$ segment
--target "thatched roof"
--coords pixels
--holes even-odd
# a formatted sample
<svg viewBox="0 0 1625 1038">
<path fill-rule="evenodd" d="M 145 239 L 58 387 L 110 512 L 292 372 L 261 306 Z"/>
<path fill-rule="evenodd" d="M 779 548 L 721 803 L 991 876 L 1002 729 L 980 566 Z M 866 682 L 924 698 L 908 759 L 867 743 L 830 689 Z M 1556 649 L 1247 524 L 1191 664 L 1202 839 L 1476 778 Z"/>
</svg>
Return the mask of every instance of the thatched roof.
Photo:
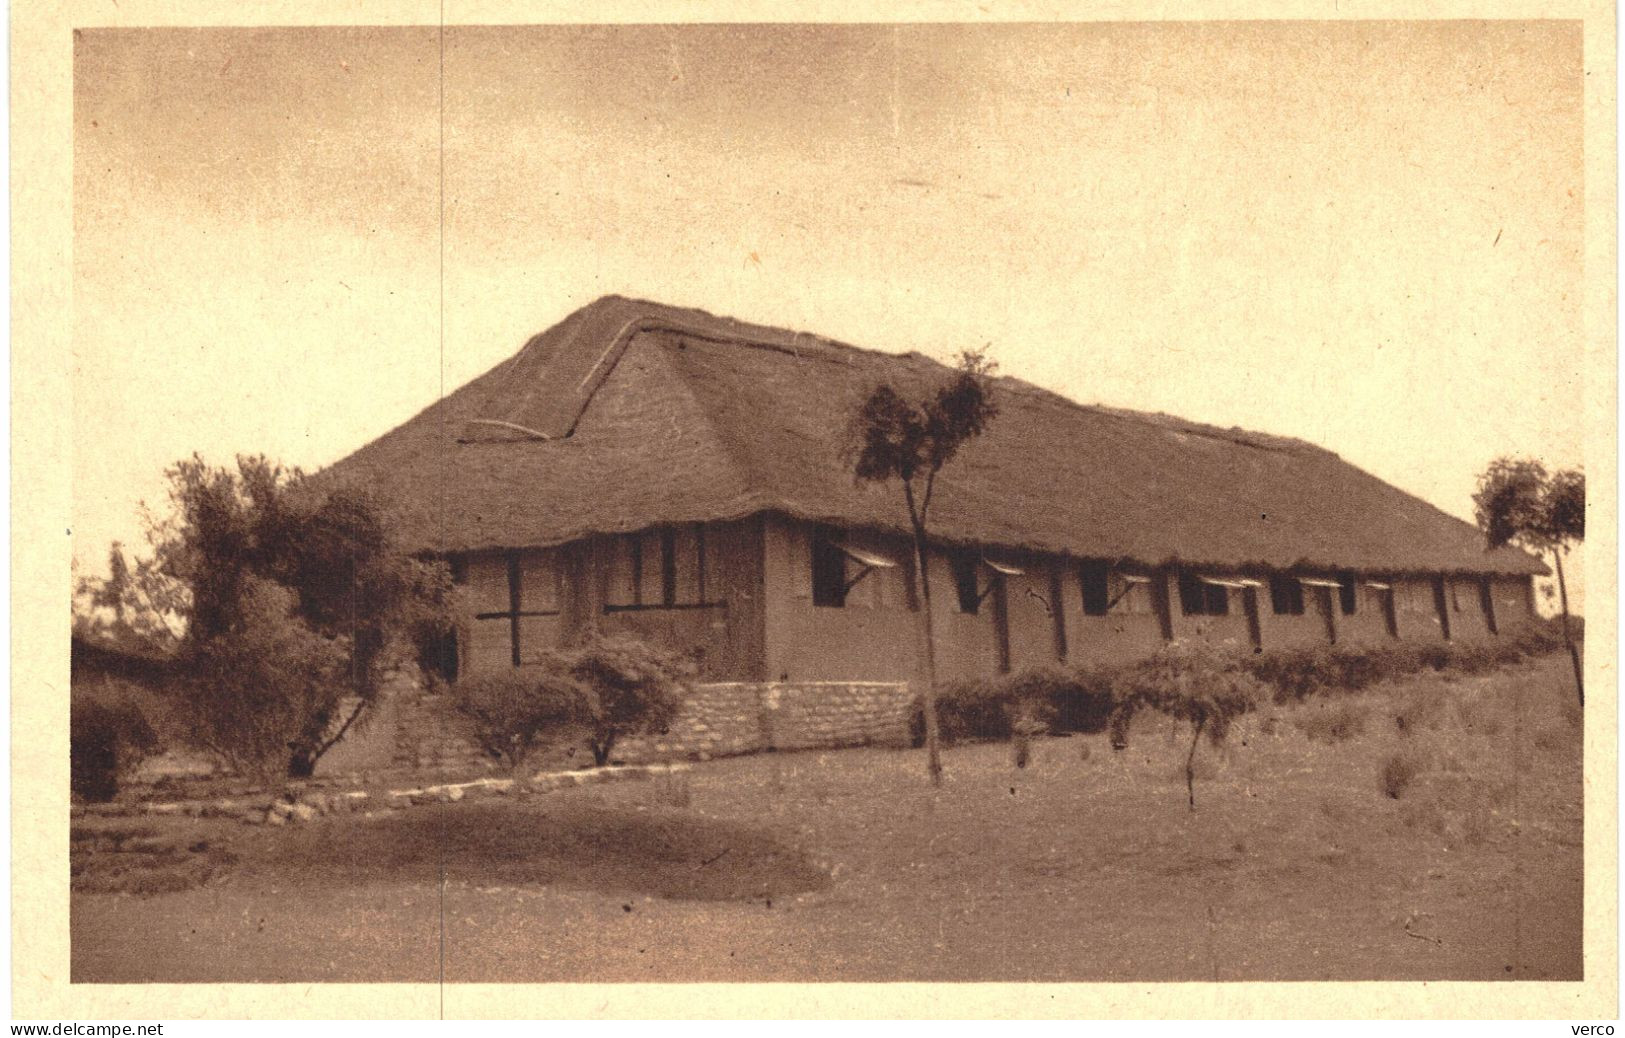
<svg viewBox="0 0 1625 1038">
<path fill-rule="evenodd" d="M 843 455 L 846 418 L 874 385 L 885 380 L 912 396 L 943 379 L 946 368 L 920 354 L 885 354 L 688 310 L 612 296 L 596 301 L 530 341 L 521 352 L 327 470 L 325 477 L 367 481 L 400 506 L 409 544 L 424 550 L 451 551 L 554 545 L 590 534 L 630 531 L 665 522 L 731 519 L 765 511 L 848 525 L 907 530 L 898 489 L 855 484 Z M 1081 405 L 1013 378 L 999 378 L 995 393 L 1001 412 L 990 428 L 943 471 L 931 517 L 933 534 L 945 541 L 1028 548 L 1107 560 L 1387 572 L 1545 572 L 1537 558 L 1511 548 L 1488 552 L 1477 529 L 1303 441 L 1202 425 L 1171 417 Z"/>
</svg>

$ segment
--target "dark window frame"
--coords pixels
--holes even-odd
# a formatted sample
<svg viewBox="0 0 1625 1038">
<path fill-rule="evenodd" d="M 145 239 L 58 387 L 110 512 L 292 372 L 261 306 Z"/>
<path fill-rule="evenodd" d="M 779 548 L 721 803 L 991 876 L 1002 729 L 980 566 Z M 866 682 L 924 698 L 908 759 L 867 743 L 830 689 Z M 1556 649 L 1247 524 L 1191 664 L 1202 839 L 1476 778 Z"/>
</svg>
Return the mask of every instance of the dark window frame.
<svg viewBox="0 0 1625 1038">
<path fill-rule="evenodd" d="M 1276 574 L 1269 577 L 1269 586 L 1272 612 L 1276 615 L 1284 615 L 1301 616 L 1305 614 L 1305 605 L 1303 587 L 1296 577 Z"/>
<path fill-rule="evenodd" d="M 1178 591 L 1182 616 L 1210 616 L 1221 617 L 1230 615 L 1228 588 L 1220 585 L 1209 584 L 1193 571 L 1181 570 L 1178 576 Z"/>
<path fill-rule="evenodd" d="M 1110 581 L 1111 567 L 1109 563 L 1096 560 L 1081 560 L 1078 565 L 1078 571 L 1084 616 L 1107 616 L 1112 604 Z"/>
<path fill-rule="evenodd" d="M 845 608 L 849 587 L 846 577 L 846 561 L 848 557 L 841 547 L 842 533 L 835 527 L 820 524 L 814 526 L 810 540 L 810 557 L 813 606 L 821 608 Z"/>
<path fill-rule="evenodd" d="M 973 552 L 955 551 L 948 554 L 949 565 L 955 588 L 959 612 L 968 615 L 978 615 L 983 596 L 979 587 L 979 559 Z"/>
<path fill-rule="evenodd" d="M 1337 575 L 1338 585 L 1339 608 L 1342 615 L 1349 616 L 1356 615 L 1358 611 L 1358 587 L 1355 576 L 1352 572 L 1342 572 Z"/>
</svg>

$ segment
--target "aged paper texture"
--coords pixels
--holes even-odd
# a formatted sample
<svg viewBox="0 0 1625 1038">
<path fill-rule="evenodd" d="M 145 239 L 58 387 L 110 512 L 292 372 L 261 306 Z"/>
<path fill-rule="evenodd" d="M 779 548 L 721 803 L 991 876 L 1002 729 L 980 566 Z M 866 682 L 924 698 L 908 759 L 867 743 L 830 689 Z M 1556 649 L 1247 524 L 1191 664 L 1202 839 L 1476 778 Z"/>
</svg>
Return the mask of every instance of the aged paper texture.
<svg viewBox="0 0 1625 1038">
<path fill-rule="evenodd" d="M 1612 1019 L 1617 1016 L 1616 11 L 1607 2 L 1042 3 L 720 3 L 288 2 L 244 12 L 197 0 L 23 3 L 12 10 L 12 869 L 14 1014 L 22 1018 L 1339 1017 Z M 163 500 L 163 468 L 199 449 L 214 463 L 257 450 L 312 470 L 334 463 L 491 367 L 567 312 L 611 293 L 633 294 L 893 352 L 920 351 L 942 360 L 986 342 L 1001 371 L 1076 399 L 1320 443 L 1444 511 L 1470 520 L 1472 479 L 1493 454 L 1532 454 L 1588 473 L 1588 535 L 1570 576 L 1590 634 L 1584 724 L 1583 980 L 1239 980 L 1159 984 L 1129 970 L 1116 982 L 866 983 L 251 983 L 76 983 L 70 946 L 69 607 L 74 578 L 104 565 L 108 542 L 140 543 L 137 502 Z M 523 616 L 517 593 L 504 618 L 516 663 Z M 1422 944 L 1433 938 L 1404 916 L 1375 921 Z M 886 557 L 856 546 L 850 558 L 884 568 Z M 988 940 L 1016 948 L 1013 923 Z M 429 927 L 424 948 L 459 936 Z"/>
</svg>

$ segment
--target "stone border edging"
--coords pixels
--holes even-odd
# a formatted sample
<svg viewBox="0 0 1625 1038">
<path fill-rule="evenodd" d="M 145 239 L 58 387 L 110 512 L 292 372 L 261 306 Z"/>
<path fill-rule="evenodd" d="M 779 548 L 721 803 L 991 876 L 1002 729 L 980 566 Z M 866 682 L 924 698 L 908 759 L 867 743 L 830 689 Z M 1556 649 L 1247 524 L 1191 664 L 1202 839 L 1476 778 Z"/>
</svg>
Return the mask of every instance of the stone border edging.
<svg viewBox="0 0 1625 1038">
<path fill-rule="evenodd" d="M 540 772 L 526 780 L 487 778 L 404 789 L 389 789 L 377 794 L 363 789 L 332 793 L 309 792 L 263 796 L 133 804 L 122 810 L 73 808 L 73 815 L 124 816 L 154 815 L 205 818 L 235 817 L 245 824 L 283 825 L 309 822 L 326 815 L 362 812 L 365 816 L 424 804 L 450 803 L 493 796 L 522 796 L 581 786 L 647 779 L 689 770 L 688 763 L 627 765 L 559 772 Z"/>
</svg>

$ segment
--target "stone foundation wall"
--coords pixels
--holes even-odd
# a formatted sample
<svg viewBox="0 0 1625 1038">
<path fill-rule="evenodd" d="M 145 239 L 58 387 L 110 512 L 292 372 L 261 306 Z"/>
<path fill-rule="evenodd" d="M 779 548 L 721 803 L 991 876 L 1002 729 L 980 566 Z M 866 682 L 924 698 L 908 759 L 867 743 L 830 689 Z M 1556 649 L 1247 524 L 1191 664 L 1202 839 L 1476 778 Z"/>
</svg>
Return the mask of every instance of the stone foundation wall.
<svg viewBox="0 0 1625 1038">
<path fill-rule="evenodd" d="M 642 762 L 695 757 L 702 758 L 772 750 L 790 750 L 871 745 L 907 746 L 912 699 L 905 682 L 777 682 L 773 683 L 725 683 L 696 685 L 675 721 L 666 733 L 631 736 L 618 742 L 612 755 L 615 760 Z"/>
<path fill-rule="evenodd" d="M 842 682 L 716 683 L 695 685 L 667 732 L 625 737 L 614 746 L 612 761 L 640 763 L 737 755 L 773 749 L 788 750 L 869 745 L 908 745 L 912 698 L 905 683 Z M 395 687 L 395 769 L 432 774 L 471 774 L 496 771 L 501 767 L 480 749 L 467 719 L 460 714 L 449 695 L 426 692 L 415 682 Z M 591 754 L 578 733 L 538 752 L 537 766 L 591 766 Z"/>
<path fill-rule="evenodd" d="M 816 683 L 777 683 L 759 687 L 763 696 L 766 746 L 777 749 L 831 748 L 861 745 L 908 746 L 913 699 L 906 682 L 820 682 Z"/>
</svg>

